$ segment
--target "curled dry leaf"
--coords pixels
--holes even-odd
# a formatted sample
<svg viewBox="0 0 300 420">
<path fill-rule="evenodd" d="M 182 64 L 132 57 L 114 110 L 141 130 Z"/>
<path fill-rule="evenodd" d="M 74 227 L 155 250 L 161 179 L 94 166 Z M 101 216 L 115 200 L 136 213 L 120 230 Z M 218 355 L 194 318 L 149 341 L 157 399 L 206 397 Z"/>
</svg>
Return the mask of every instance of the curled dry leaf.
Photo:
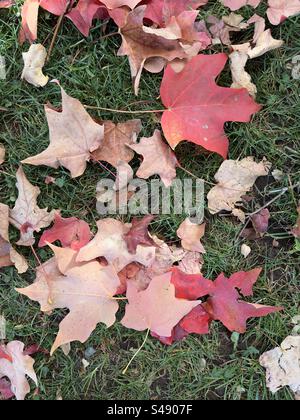
<svg viewBox="0 0 300 420">
<path fill-rule="evenodd" d="M 152 332 L 160 336 L 168 337 L 171 336 L 173 328 L 178 324 L 180 320 L 201 302 L 197 301 L 190 301 L 183 299 L 179 299 L 175 297 L 175 288 L 171 281 L 172 273 L 167 274 L 153 278 L 147 289 L 139 292 L 132 283 L 128 283 L 127 292 L 128 303 L 126 306 L 125 315 L 121 322 L 123 326 L 140 331 L 149 329 Z"/>
<path fill-rule="evenodd" d="M 141 120 L 135 119 L 136 120 L 131 120 L 124 123 L 115 124 L 110 121 L 104 121 L 104 139 L 101 145 L 92 155 L 94 160 L 99 160 L 107 162 L 116 168 L 117 168 L 119 162 L 122 161 L 128 163 L 134 158 L 134 152 L 127 146 L 136 143 L 137 137 L 142 129 Z"/>
<path fill-rule="evenodd" d="M 37 378 L 34 369 L 34 360 L 28 355 L 24 355 L 24 343 L 17 341 L 13 341 L 5 345 L 0 345 L 0 381 L 4 378 L 8 378 L 10 382 L 10 390 L 17 400 L 24 400 L 26 396 L 30 391 L 30 387 L 26 377 L 27 376 L 32 379 L 37 386 L 38 384 Z M 0 391 L 1 389 L 1 381 L 0 383 Z"/>
<path fill-rule="evenodd" d="M 142 138 L 139 144 L 131 145 L 130 148 L 144 157 L 144 159 L 136 175 L 140 178 L 147 179 L 152 176 L 158 174 L 166 187 L 170 187 L 173 181 L 176 177 L 176 167 L 178 163 L 177 159 L 174 153 L 170 148 L 163 140 L 159 130 L 155 130 L 153 136 L 149 138 Z"/>
<path fill-rule="evenodd" d="M 257 90 L 256 86 L 252 82 L 251 76 L 247 72 L 245 69 L 246 64 L 249 58 L 247 54 L 243 52 L 238 51 L 234 51 L 234 52 L 230 54 L 230 65 L 232 76 L 233 82 L 231 86 L 233 88 L 243 88 L 247 89 L 251 96 L 255 98 L 256 94 L 257 94 Z"/>
<path fill-rule="evenodd" d="M 20 231 L 20 238 L 17 244 L 23 246 L 31 246 L 35 243 L 34 232 L 39 232 L 50 225 L 55 216 L 55 211 L 48 212 L 47 209 L 40 209 L 37 204 L 37 199 L 40 194 L 40 189 L 29 182 L 21 166 L 17 173 L 17 186 L 19 195 L 14 208 L 10 213 L 10 223 Z"/>
<path fill-rule="evenodd" d="M 244 244 L 241 247 L 241 254 L 245 257 L 243 258 L 247 258 L 250 254 L 252 251 L 250 247 L 248 245 Z"/>
<path fill-rule="evenodd" d="M 28 265 L 24 257 L 19 254 L 14 250 L 9 241 L 9 207 L 5 205 L 0 203 L 0 268 L 9 266 L 14 265 L 20 274 L 25 273 L 28 269 Z"/>
<path fill-rule="evenodd" d="M 151 265 L 155 257 L 155 247 L 145 247 L 138 245 L 135 254 L 131 254 L 128 249 L 125 239 L 125 235 L 130 231 L 131 225 L 126 225 L 119 221 L 114 219 L 104 219 L 97 222 L 98 232 L 93 240 L 79 251 L 77 261 L 80 262 L 90 261 L 96 258 L 103 257 L 111 264 L 115 267 L 116 271 L 119 272 L 132 262 L 136 262 L 146 266 Z"/>
<path fill-rule="evenodd" d="M 76 341 L 85 342 L 96 327 L 98 323 L 103 322 L 108 328 L 115 323 L 115 316 L 118 309 L 118 302 L 113 297 L 120 285 L 119 279 L 114 270 L 110 267 L 102 267 L 98 262 L 94 262 L 71 268 L 64 272 L 65 275 L 60 274 L 45 278 L 45 275 L 40 271 L 39 276 L 39 280 L 27 288 L 21 289 L 17 289 L 18 292 L 28 297 L 32 300 L 40 303 L 42 312 L 47 312 L 57 309 L 69 308 L 70 312 L 60 324 L 59 332 L 51 350 L 52 355 L 58 347 Z"/>
<path fill-rule="evenodd" d="M 260 363 L 267 371 L 267 385 L 271 392 L 275 393 L 285 386 L 289 386 L 294 393 L 299 395 L 300 391 L 300 336 L 289 336 L 282 342 L 281 346 L 265 353 L 260 358 Z"/>
<path fill-rule="evenodd" d="M 208 194 L 208 207 L 211 214 L 216 214 L 222 211 L 234 211 L 236 208 L 236 204 L 242 200 L 242 196 L 252 188 L 258 177 L 262 176 L 266 176 L 269 172 L 271 164 L 265 160 L 259 163 L 255 162 L 253 157 L 248 157 L 240 161 L 228 160 L 224 161 L 215 176 L 218 185 L 212 188 Z"/>
<path fill-rule="evenodd" d="M 37 87 L 43 87 L 49 82 L 49 77 L 43 74 L 43 69 L 47 55 L 47 52 L 45 48 L 42 44 L 34 44 L 30 46 L 29 51 L 22 54 L 24 62 L 24 67 L 21 78 L 26 80 L 29 83 Z"/>
<path fill-rule="evenodd" d="M 188 251 L 201 253 L 205 253 L 205 249 L 199 240 L 204 236 L 205 232 L 205 227 L 206 227 L 205 223 L 201 225 L 192 223 L 188 217 L 180 226 L 177 232 L 178 237 L 181 239 L 182 248 Z"/>
<path fill-rule="evenodd" d="M 92 25 L 93 19 L 96 18 L 105 19 L 109 17 L 106 7 L 103 3 L 97 0 L 79 0 L 75 7 L 70 10 L 70 12 L 65 16 L 70 19 L 81 33 L 86 37 L 89 35 L 90 29 Z"/>
<path fill-rule="evenodd" d="M 127 21 L 125 25 L 120 30 L 123 42 L 118 54 L 120 56 L 128 56 L 132 75 L 135 93 L 137 94 L 142 73 L 146 60 L 155 57 L 161 57 L 168 61 L 172 61 L 176 58 L 182 59 L 187 57 L 185 51 L 177 40 L 169 40 L 163 37 L 152 34 L 146 33 L 143 28 L 143 22 L 146 6 L 140 6 L 128 14 Z"/>
<path fill-rule="evenodd" d="M 4 164 L 5 159 L 5 155 L 6 153 L 4 145 L 0 144 L 0 166 L 3 162 Z"/>
<path fill-rule="evenodd" d="M 84 173 L 87 163 L 91 157 L 91 153 L 98 149 L 102 143 L 104 135 L 104 127 L 94 122 L 83 106 L 78 100 L 67 95 L 63 88 L 61 88 L 62 100 L 62 111 L 60 112 L 54 109 L 49 105 L 45 105 L 45 110 L 50 132 L 50 145 L 46 150 L 38 155 L 25 159 L 22 163 L 34 165 L 45 165 L 57 169 L 60 165 L 66 168 L 70 171 L 73 178 L 80 176 Z"/>
</svg>

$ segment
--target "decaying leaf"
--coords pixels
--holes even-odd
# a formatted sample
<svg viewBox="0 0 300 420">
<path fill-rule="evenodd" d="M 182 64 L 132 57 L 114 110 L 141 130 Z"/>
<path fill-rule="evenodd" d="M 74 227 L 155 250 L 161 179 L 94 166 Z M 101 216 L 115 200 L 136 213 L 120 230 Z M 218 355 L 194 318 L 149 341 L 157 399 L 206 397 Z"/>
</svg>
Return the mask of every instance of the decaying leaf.
<svg viewBox="0 0 300 420">
<path fill-rule="evenodd" d="M 236 208 L 236 204 L 242 200 L 242 196 L 252 188 L 258 177 L 267 175 L 270 169 L 271 164 L 265 160 L 259 163 L 255 162 L 253 157 L 248 157 L 240 161 L 228 160 L 224 161 L 215 176 L 215 178 L 218 184 L 210 190 L 207 197 L 209 210 L 211 214 L 216 214 L 222 211 L 232 211 Z"/>
<path fill-rule="evenodd" d="M 60 112 L 54 109 L 49 105 L 45 105 L 45 110 L 50 132 L 50 145 L 45 151 L 36 156 L 25 159 L 22 163 L 34 165 L 44 165 L 56 168 L 62 166 L 66 168 L 70 171 L 73 178 L 80 176 L 84 173 L 87 163 L 91 157 L 91 153 L 98 149 L 102 143 L 104 135 L 104 127 L 94 122 L 83 106 L 78 100 L 67 95 L 63 88 L 61 88 L 62 100 L 62 111 Z"/>
<path fill-rule="evenodd" d="M 275 393 L 285 386 L 289 386 L 292 391 L 296 394 L 300 394 L 300 336 L 289 336 L 282 342 L 281 346 L 274 349 L 263 354 L 260 359 L 260 363 L 267 371 L 267 385 L 271 392 Z"/>
<path fill-rule="evenodd" d="M 9 266 L 14 265 L 20 274 L 25 273 L 28 269 L 28 265 L 24 257 L 19 254 L 14 250 L 9 241 L 9 207 L 1 203 L 0 204 L 0 268 Z"/>
<path fill-rule="evenodd" d="M 43 69 L 47 55 L 47 52 L 45 48 L 42 44 L 32 44 L 28 52 L 23 53 L 24 67 L 21 78 L 26 80 L 29 83 L 37 87 L 43 87 L 49 82 L 49 77 L 43 74 Z"/>
<path fill-rule="evenodd" d="M 131 254 L 128 249 L 125 239 L 125 235 L 130 231 L 131 225 L 126 225 L 119 221 L 114 219 L 104 219 L 97 222 L 98 232 L 93 240 L 79 251 L 77 259 L 78 262 L 83 262 L 90 261 L 96 258 L 103 257 L 111 264 L 115 267 L 116 271 L 119 272 L 132 262 L 137 262 L 147 267 L 147 266 L 151 265 L 155 257 L 155 247 L 146 247 L 139 245 L 137 246 L 135 254 Z"/>
<path fill-rule="evenodd" d="M 166 143 L 162 139 L 161 133 L 159 130 L 155 130 L 153 136 L 149 138 L 142 138 L 139 144 L 130 145 L 130 148 L 136 152 L 142 155 L 144 159 L 136 175 L 140 178 L 147 179 L 152 176 L 158 174 L 166 187 L 170 187 L 173 181 L 176 177 L 176 167 L 178 163 L 177 159 L 174 153 Z"/>
<path fill-rule="evenodd" d="M 48 312 L 58 308 L 68 308 L 70 312 L 60 324 L 59 332 L 55 341 L 52 347 L 51 353 L 52 355 L 59 346 L 75 341 L 79 341 L 83 343 L 87 340 L 98 323 L 103 322 L 108 328 L 115 323 L 115 315 L 118 309 L 118 303 L 113 298 L 120 284 L 118 276 L 111 267 L 103 267 L 97 262 L 93 262 L 69 269 L 64 274 L 66 275 L 52 276 L 47 278 L 40 272 L 39 280 L 27 288 L 16 290 L 20 293 L 39 303 L 43 312 Z"/>
<path fill-rule="evenodd" d="M 40 189 L 29 182 L 21 166 L 17 173 L 17 186 L 19 193 L 19 195 L 14 208 L 10 213 L 10 223 L 20 231 L 20 238 L 17 244 L 23 246 L 31 246 L 35 243 L 34 232 L 39 232 L 50 225 L 55 216 L 55 211 L 48 212 L 47 209 L 40 209 L 37 204 L 37 199 L 40 194 Z"/>
<path fill-rule="evenodd" d="M 152 332 L 165 337 L 171 336 L 173 327 L 186 315 L 201 302 L 197 301 L 190 301 L 183 299 L 177 299 L 175 296 L 175 288 L 171 281 L 171 272 L 154 278 L 146 290 L 138 292 L 133 284 L 129 283 L 127 289 L 127 297 L 129 302 L 126 306 L 125 315 L 121 322 L 123 326 L 140 331 L 149 329 Z"/>
<path fill-rule="evenodd" d="M 177 232 L 178 237 L 181 239 L 182 248 L 188 251 L 201 253 L 205 253 L 205 249 L 199 240 L 204 236 L 205 232 L 205 227 L 206 227 L 205 223 L 201 225 L 192 223 L 188 217 L 180 226 Z"/>
<path fill-rule="evenodd" d="M 120 56 L 128 56 L 132 75 L 135 93 L 137 94 L 142 73 L 146 60 L 155 57 L 161 57 L 168 61 L 171 61 L 177 58 L 183 59 L 187 57 L 185 51 L 177 40 L 169 40 L 163 37 L 147 33 L 143 29 L 143 19 L 145 14 L 146 6 L 139 6 L 130 13 L 128 15 L 126 24 L 120 30 L 123 42 L 118 54 Z"/>
<path fill-rule="evenodd" d="M 134 152 L 127 146 L 136 143 L 137 137 L 142 129 L 141 120 L 134 119 L 136 120 L 131 120 L 124 123 L 115 124 L 110 121 L 105 121 L 104 126 L 105 130 L 103 143 L 101 145 L 93 154 L 93 159 L 107 162 L 116 168 L 117 168 L 119 162 L 122 161 L 128 163 L 134 158 Z"/>
<path fill-rule="evenodd" d="M 0 165 L 4 162 L 5 158 L 5 155 L 6 153 L 4 145 L 0 144 Z"/>
<path fill-rule="evenodd" d="M 10 390 L 17 400 L 24 400 L 26 396 L 30 391 L 30 387 L 26 377 L 27 375 L 37 386 L 38 382 L 34 369 L 34 360 L 28 355 L 24 355 L 24 344 L 18 341 L 13 341 L 5 345 L 0 345 L 0 381 L 3 378 L 8 378 L 10 382 Z"/>
<path fill-rule="evenodd" d="M 234 52 L 230 54 L 230 64 L 232 75 L 233 82 L 231 86 L 233 88 L 246 88 L 252 97 L 255 97 L 257 93 L 257 88 L 252 82 L 251 76 L 247 72 L 245 69 L 246 64 L 249 58 L 249 57 L 246 53 L 238 51 L 234 51 Z"/>
<path fill-rule="evenodd" d="M 156 245 L 149 233 L 148 228 L 150 224 L 155 218 L 155 216 L 149 215 L 140 220 L 138 219 L 133 219 L 131 228 L 124 236 L 128 249 L 130 253 L 136 253 L 138 245 L 148 246 L 152 247 Z"/>
</svg>

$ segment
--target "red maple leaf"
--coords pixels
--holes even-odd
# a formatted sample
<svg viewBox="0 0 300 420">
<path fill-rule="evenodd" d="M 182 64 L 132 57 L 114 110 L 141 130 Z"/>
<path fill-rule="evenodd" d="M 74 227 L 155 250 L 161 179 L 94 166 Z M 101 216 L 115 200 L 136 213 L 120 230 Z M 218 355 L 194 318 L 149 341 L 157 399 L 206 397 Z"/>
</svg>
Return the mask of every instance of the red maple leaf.
<svg viewBox="0 0 300 420">
<path fill-rule="evenodd" d="M 84 36 L 88 36 L 91 28 L 93 19 L 97 18 L 101 19 L 105 19 L 109 17 L 109 15 L 106 6 L 98 0 L 79 0 L 76 6 L 66 15 L 74 24 L 78 29 Z"/>
<path fill-rule="evenodd" d="M 58 240 L 60 241 L 63 247 L 69 247 L 76 251 L 78 251 L 83 247 L 88 244 L 92 236 L 89 226 L 87 223 L 74 217 L 68 218 L 62 218 L 58 212 L 55 216 L 54 226 L 48 230 L 44 232 L 41 238 L 39 243 L 39 247 L 43 247 L 47 245 L 47 243 L 52 243 Z"/>
<path fill-rule="evenodd" d="M 262 270 L 258 268 L 248 272 L 239 272 L 234 274 L 228 279 L 221 273 L 214 282 L 205 279 L 201 276 L 189 275 L 182 273 L 176 268 L 173 271 L 172 282 L 175 286 L 176 292 L 176 297 L 179 297 L 192 300 L 209 295 L 208 299 L 202 306 L 212 319 L 221 321 L 230 331 L 235 331 L 241 333 L 246 332 L 246 323 L 249 318 L 256 317 L 262 317 L 281 310 L 284 308 L 252 304 L 241 300 L 241 295 L 246 296 L 253 296 L 253 286 L 256 282 Z M 187 282 L 190 278 L 191 283 Z"/>
<path fill-rule="evenodd" d="M 191 60 L 180 73 L 175 73 L 170 64 L 166 69 L 161 87 L 161 99 L 167 109 L 163 114 L 161 123 L 166 138 L 170 145 L 174 148 L 182 141 L 186 140 L 197 144 L 210 151 L 217 152 L 226 159 L 229 142 L 224 131 L 224 123 L 230 121 L 249 122 L 252 114 L 262 109 L 250 96 L 246 89 L 235 89 L 216 86 L 215 79 L 223 69 L 227 61 L 227 55 L 222 53 L 211 55 L 198 55 Z"/>
<path fill-rule="evenodd" d="M 154 0 L 150 0 L 148 4 L 146 12 L 145 17 L 160 26 L 164 26 L 169 21 L 172 16 L 176 16 L 180 15 L 183 11 L 187 11 L 189 10 L 196 9 L 200 6 L 206 4 L 208 0 Z"/>
</svg>

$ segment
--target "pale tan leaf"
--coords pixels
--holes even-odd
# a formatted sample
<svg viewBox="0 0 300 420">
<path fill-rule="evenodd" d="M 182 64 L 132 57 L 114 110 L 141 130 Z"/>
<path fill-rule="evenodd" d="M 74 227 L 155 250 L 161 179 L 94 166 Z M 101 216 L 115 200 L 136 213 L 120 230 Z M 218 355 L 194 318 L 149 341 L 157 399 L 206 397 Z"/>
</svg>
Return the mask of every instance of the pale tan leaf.
<svg viewBox="0 0 300 420">
<path fill-rule="evenodd" d="M 26 396 L 30 391 L 30 387 L 26 377 L 27 376 L 33 380 L 36 385 L 38 384 L 37 378 L 33 367 L 34 365 L 34 360 L 29 356 L 24 355 L 24 343 L 17 341 L 13 341 L 4 346 L 0 346 L 0 348 L 6 355 L 7 353 L 8 358 L 0 358 L 0 379 L 4 377 L 8 378 L 11 384 L 11 390 L 15 395 L 17 400 L 24 400 Z"/>
<path fill-rule="evenodd" d="M 4 145 L 0 144 L 0 165 L 4 162 L 5 158 L 5 155 L 6 153 Z"/>
<path fill-rule="evenodd" d="M 48 122 L 50 134 L 50 145 L 45 151 L 38 155 L 25 159 L 23 163 L 34 165 L 44 165 L 56 168 L 62 166 L 66 168 L 70 171 L 73 178 L 80 176 L 84 173 L 87 163 L 91 157 L 91 153 L 98 149 L 102 143 L 104 135 L 104 127 L 98 124 L 92 119 L 83 106 L 78 100 L 67 95 L 65 91 L 61 87 L 62 99 L 62 111 L 60 112 L 48 105 L 44 106 Z"/>
<path fill-rule="evenodd" d="M 49 82 L 49 77 L 43 74 L 43 69 L 47 55 L 47 52 L 45 48 L 42 44 L 34 44 L 30 46 L 29 51 L 22 54 L 24 63 L 24 67 L 21 78 L 26 80 L 29 83 L 37 87 L 43 87 Z"/>
<path fill-rule="evenodd" d="M 37 204 L 37 199 L 40 194 L 40 189 L 29 182 L 21 166 L 17 173 L 17 186 L 19 193 L 19 195 L 14 208 L 10 213 L 10 223 L 20 231 L 20 239 L 17 244 L 23 246 L 30 246 L 35 243 L 34 232 L 39 232 L 44 228 L 48 227 L 54 219 L 55 215 L 54 209 L 50 214 L 46 209 L 40 209 Z"/>
<path fill-rule="evenodd" d="M 201 253 L 205 253 L 205 249 L 199 240 L 204 236 L 205 232 L 205 227 L 206 227 L 205 223 L 201 225 L 195 224 L 191 222 L 188 217 L 180 226 L 177 232 L 178 237 L 181 239 L 181 243 L 183 248 L 188 251 Z"/>
</svg>

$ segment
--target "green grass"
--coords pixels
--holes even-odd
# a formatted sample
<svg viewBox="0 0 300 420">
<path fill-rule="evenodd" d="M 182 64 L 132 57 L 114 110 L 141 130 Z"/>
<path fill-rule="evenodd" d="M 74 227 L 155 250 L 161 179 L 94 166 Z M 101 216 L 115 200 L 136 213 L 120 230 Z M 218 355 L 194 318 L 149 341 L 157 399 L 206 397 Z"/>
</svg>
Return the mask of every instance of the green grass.
<svg viewBox="0 0 300 420">
<path fill-rule="evenodd" d="M 255 301 L 272 305 L 282 305 L 286 308 L 282 313 L 249 322 L 248 332 L 239 338 L 237 347 L 231 339 L 231 334 L 216 322 L 209 337 L 191 336 L 185 341 L 168 348 L 153 339 L 149 340 L 124 377 L 122 371 L 133 353 L 143 341 L 144 335 L 124 328 L 118 323 L 108 330 L 100 324 L 86 345 L 75 343 L 68 358 L 60 350 L 51 358 L 41 354 L 35 356 L 40 388 L 38 397 L 29 394 L 29 399 L 54 399 L 61 396 L 65 399 L 255 399 L 293 399 L 287 388 L 274 396 L 266 390 L 264 370 L 258 364 L 259 354 L 279 344 L 292 330 L 291 318 L 299 313 L 299 255 L 290 231 L 296 220 L 296 207 L 299 196 L 296 190 L 285 194 L 270 207 L 272 215 L 269 233 L 263 240 L 249 243 L 254 251 L 246 261 L 240 254 L 241 241 L 235 239 L 241 227 L 232 217 L 212 217 L 206 212 L 208 230 L 203 242 L 207 250 L 203 272 L 208 277 L 213 278 L 223 270 L 226 274 L 262 266 L 264 271 L 255 289 Z M 255 188 L 255 204 L 249 205 L 249 211 L 263 205 L 278 194 L 278 190 L 298 182 L 300 173 L 299 153 L 300 122 L 299 81 L 293 79 L 289 65 L 300 48 L 300 18 L 293 18 L 274 30 L 274 36 L 285 39 L 285 45 L 282 49 L 250 62 L 248 68 L 258 88 L 258 101 L 264 105 L 263 110 L 248 124 L 227 124 L 227 131 L 231 141 L 230 158 L 235 159 L 252 155 L 259 159 L 265 157 L 286 174 L 280 183 L 270 177 L 259 182 Z M 139 100 L 151 101 L 147 107 L 156 109 L 162 105 L 158 99 L 161 75 L 143 74 L 139 98 L 134 97 L 127 58 L 115 56 L 121 40 L 118 36 L 97 42 L 101 29 L 101 22 L 92 31 L 90 37 L 85 40 L 67 19 L 59 36 L 50 62 L 44 71 L 52 78 L 58 78 L 68 93 L 86 104 L 120 109 Z M 43 150 L 48 144 L 48 129 L 42 105 L 49 101 L 56 106 L 60 105 L 59 87 L 50 83 L 43 89 L 38 89 L 19 80 L 22 69 L 22 49 L 17 42 L 19 23 L 14 10 L 0 12 L 0 52 L 7 60 L 7 79 L 0 82 L 0 106 L 8 108 L 7 112 L 0 114 L 0 140 L 7 148 L 7 159 L 0 172 L 0 201 L 12 206 L 17 196 L 15 174 L 21 160 Z M 27 344 L 38 343 L 44 348 L 50 349 L 64 312 L 58 310 L 50 316 L 40 313 L 38 305 L 17 294 L 13 288 L 25 286 L 33 281 L 35 262 L 29 250 L 20 249 L 29 260 L 31 268 L 25 275 L 19 276 L 14 268 L 2 269 L 0 276 L 0 311 L 7 319 L 7 340 L 21 339 Z M 105 175 L 99 166 L 91 164 L 81 178 L 72 180 L 66 170 L 26 166 L 25 171 L 31 182 L 41 188 L 40 206 L 61 209 L 63 216 L 75 216 L 86 219 L 96 231 L 95 185 Z M 178 146 L 177 153 L 182 166 L 210 183 L 221 162 L 218 156 L 199 153 L 199 149 L 190 143 Z M 171 215 L 162 217 L 153 223 L 152 230 L 168 241 L 177 241 L 176 231 L 183 218 Z M 49 46 L 55 18 L 41 12 L 39 28 L 39 40 Z M 159 125 L 154 115 L 142 116 L 144 127 L 142 135 L 150 135 Z M 111 119 L 116 122 L 125 121 L 124 115 L 90 112 L 96 119 Z M 90 365 L 85 372 L 81 361 L 90 346 L 97 351 L 89 360 Z M 210 2 L 207 12 L 222 15 L 225 10 L 216 2 Z M 231 82 L 228 66 L 219 81 L 227 87 Z M 44 180 L 47 175 L 55 177 L 59 185 L 46 186 Z M 43 262 L 51 255 L 45 249 L 37 251 Z M 11 229 L 12 243 L 17 237 L 17 232 Z M 273 238 L 279 242 L 279 248 L 272 247 Z M 106 32 L 115 31 L 114 25 L 109 25 Z M 245 9 L 247 17 L 251 15 L 251 9 Z M 246 34 L 237 38 L 242 42 Z M 131 109 L 138 109 L 139 105 L 133 105 Z"/>
</svg>

